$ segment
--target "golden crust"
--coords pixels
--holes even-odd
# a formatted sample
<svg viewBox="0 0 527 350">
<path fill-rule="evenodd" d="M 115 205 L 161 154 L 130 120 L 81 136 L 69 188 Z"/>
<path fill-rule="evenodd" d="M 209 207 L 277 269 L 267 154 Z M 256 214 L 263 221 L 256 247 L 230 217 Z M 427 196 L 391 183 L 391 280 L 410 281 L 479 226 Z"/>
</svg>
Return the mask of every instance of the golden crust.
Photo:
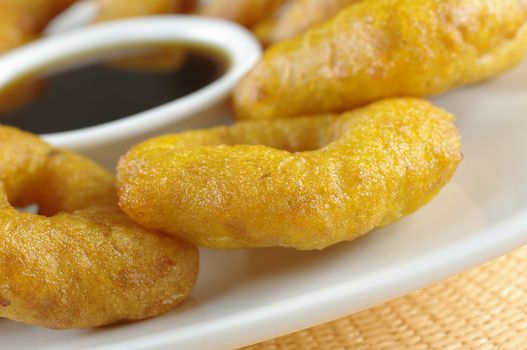
<svg viewBox="0 0 527 350">
<path fill-rule="evenodd" d="M 131 221 L 117 206 L 113 176 L 89 160 L 68 151 L 54 149 L 34 136 L 9 127 L 0 127 L 0 198 L 0 277 L 0 316 L 29 324 L 53 328 L 83 328 L 99 326 L 127 320 L 137 320 L 155 316 L 172 309 L 188 295 L 195 284 L 198 268 L 198 255 L 195 247 L 178 239 L 144 229 Z M 38 202 L 41 215 L 18 212 L 12 205 L 22 206 Z"/>
<path fill-rule="evenodd" d="M 339 13 L 343 9 L 362 0 L 291 0 L 286 4 L 282 10 L 278 12 L 272 17 L 256 25 L 253 30 L 258 38 L 265 46 L 294 37 L 312 27 L 322 23 Z"/>
<path fill-rule="evenodd" d="M 344 111 L 384 98 L 398 96 L 429 96 L 460 86 L 492 77 L 515 65 L 524 57 L 527 50 L 527 3 L 516 0 L 379 0 L 359 2 L 347 8 L 325 24 L 312 29 L 300 36 L 277 44 L 268 49 L 261 60 L 248 74 L 236 88 L 233 101 L 236 115 L 241 119 L 255 119 L 285 117 Z"/>
<path fill-rule="evenodd" d="M 210 3 L 198 9 L 198 14 L 207 16 L 218 17 L 230 20 L 247 27 L 251 27 L 264 20 L 272 16 L 287 0 L 239 0 L 235 1 L 231 0 L 212 0 Z"/>
<path fill-rule="evenodd" d="M 391 223 L 424 205 L 449 181 L 461 159 L 459 138 L 451 115 L 421 100 L 394 98 L 346 114 L 281 120 L 240 122 L 231 127 L 221 127 L 156 138 L 136 146 L 119 161 L 117 183 L 120 207 L 134 220 L 148 227 L 162 230 L 202 246 L 217 248 L 263 247 L 280 246 L 301 249 L 321 249 L 341 241 L 352 240 L 377 227 Z"/>
</svg>

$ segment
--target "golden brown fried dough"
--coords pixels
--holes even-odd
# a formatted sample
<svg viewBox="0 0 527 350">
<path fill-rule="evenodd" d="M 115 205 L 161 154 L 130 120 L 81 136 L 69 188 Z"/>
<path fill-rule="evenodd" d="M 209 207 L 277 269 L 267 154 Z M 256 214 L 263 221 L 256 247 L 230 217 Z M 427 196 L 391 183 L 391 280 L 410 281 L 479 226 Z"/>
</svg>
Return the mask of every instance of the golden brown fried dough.
<svg viewBox="0 0 527 350">
<path fill-rule="evenodd" d="M 4 5 L 0 2 L 0 55 L 14 48 L 22 45 L 34 39 L 36 35 L 32 21 L 30 17 L 22 12 L 10 6 Z"/>
<path fill-rule="evenodd" d="M 98 11 L 97 21 L 106 21 L 124 18 L 165 14 L 186 12 L 193 9 L 196 1 L 186 0 L 98 0 L 99 12 Z"/>
<path fill-rule="evenodd" d="M 244 26 L 249 27 L 255 25 L 259 22 L 268 18 L 274 14 L 286 1 L 286 0 L 212 0 L 210 3 L 197 10 L 202 15 L 223 18 L 236 22 Z"/>
<path fill-rule="evenodd" d="M 312 27 L 320 24 L 331 18 L 350 5 L 363 0 L 291 0 L 285 5 L 284 9 L 274 15 L 273 17 L 258 24 L 254 29 L 255 34 L 265 46 L 294 37 Z"/>
<path fill-rule="evenodd" d="M 0 0 L 0 55 L 29 42 L 37 38 L 45 27 L 53 18 L 72 4 L 75 0 Z M 0 92 L 0 113 L 11 111 L 31 101 L 42 92 L 44 84 L 42 81 L 34 80 L 26 80 L 1 91 Z"/>
<path fill-rule="evenodd" d="M 188 12 L 194 9 L 196 1 L 192 0 L 98 0 L 99 12 L 96 21 L 101 22 L 126 18 Z M 162 71 L 169 71 L 176 70 L 184 64 L 186 56 L 184 52 L 179 48 L 163 48 L 149 53 L 126 58 L 113 60 L 112 65 L 119 68 L 135 70 Z"/>
<path fill-rule="evenodd" d="M 134 220 L 148 227 L 165 231 L 199 245 L 214 248 L 270 247 L 275 246 L 291 247 L 304 250 L 321 249 L 336 243 L 355 239 L 375 228 L 389 224 L 414 211 L 429 201 L 451 178 L 461 158 L 459 137 L 450 114 L 421 100 L 394 98 L 346 114 L 279 120 L 242 122 L 230 127 L 222 127 L 156 138 L 134 147 L 118 164 L 118 181 L 119 205 Z"/>
<path fill-rule="evenodd" d="M 195 283 L 198 267 L 198 254 L 193 246 L 177 239 L 142 228 L 131 221 L 117 206 L 113 176 L 91 161 L 67 151 L 53 149 L 36 137 L 9 127 L 0 127 L 0 277 L 0 316 L 29 324 L 53 328 L 83 328 L 99 326 L 127 320 L 138 320 L 158 315 L 171 309 L 178 304 L 189 294 Z M 37 202 L 41 215 L 19 212 L 11 205 L 22 206 Z"/>
<path fill-rule="evenodd" d="M 61 12 L 65 10 L 75 2 L 75 0 L 0 0 L 0 5 L 6 5 L 15 8 L 25 15 L 30 17 L 35 31 L 39 32 L 44 29 L 47 24 L 57 15 Z"/>
<path fill-rule="evenodd" d="M 3 0 L 0 0 L 0 55 L 1 55 L 36 38 L 37 34 L 34 24 L 30 16 L 25 14 L 20 10 L 2 3 Z M 42 88 L 42 83 L 33 81 L 25 81 L 0 91 L 0 113 L 6 112 L 15 109 L 28 102 L 41 92 Z"/>
<path fill-rule="evenodd" d="M 295 38 L 272 46 L 257 65 L 253 68 L 237 87 L 234 94 L 234 106 L 237 117 L 241 119 L 259 119 L 289 117 L 329 112 L 345 111 L 383 98 L 395 96 L 427 96 L 492 77 L 515 65 L 524 57 L 527 50 L 527 2 L 515 0 L 377 0 L 360 2 L 345 9 L 330 21 Z"/>
</svg>

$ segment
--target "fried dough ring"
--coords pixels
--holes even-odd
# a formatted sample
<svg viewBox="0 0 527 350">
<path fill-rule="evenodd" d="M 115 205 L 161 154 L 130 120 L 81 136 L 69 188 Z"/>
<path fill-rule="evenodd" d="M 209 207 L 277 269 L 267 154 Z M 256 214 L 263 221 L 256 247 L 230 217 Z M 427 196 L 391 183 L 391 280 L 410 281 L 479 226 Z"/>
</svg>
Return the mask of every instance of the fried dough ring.
<svg viewBox="0 0 527 350">
<path fill-rule="evenodd" d="M 346 114 L 282 120 L 241 122 L 230 127 L 221 127 L 156 138 L 136 146 L 119 161 L 117 182 L 120 207 L 134 220 L 148 227 L 162 230 L 202 246 L 214 248 L 234 248 L 284 246 L 303 250 L 321 249 L 341 241 L 353 240 L 376 227 L 384 226 L 414 211 L 429 201 L 450 179 L 461 159 L 459 138 L 451 115 L 421 100 L 395 99 L 380 102 Z"/>
<path fill-rule="evenodd" d="M 283 9 L 270 18 L 256 25 L 253 30 L 256 35 L 262 43 L 265 46 L 291 38 L 303 32 L 312 27 L 320 24 L 331 18 L 350 5 L 362 0 L 290 0 Z"/>
<path fill-rule="evenodd" d="M 98 0 L 98 5 L 99 11 L 95 22 L 103 22 L 126 18 L 167 14 L 176 13 L 185 13 L 193 10 L 196 4 L 196 0 Z M 158 71 L 164 72 L 177 70 L 185 63 L 186 55 L 184 51 L 179 48 L 167 48 L 157 49 L 149 53 L 120 59 L 114 59 L 111 64 L 115 67 L 123 69 L 135 70 Z"/>
<path fill-rule="evenodd" d="M 38 36 L 31 18 L 31 17 L 14 7 L 4 4 L 0 1 L 0 55 L 1 55 L 17 47 L 25 44 L 33 40 Z M 0 113 L 11 111 L 29 102 L 41 93 L 43 86 L 42 82 L 33 80 L 31 81 L 23 81 L 0 91 Z"/>
<path fill-rule="evenodd" d="M 14 8 L 27 16 L 31 18 L 33 28 L 35 32 L 39 32 L 43 30 L 52 19 L 60 13 L 65 10 L 73 4 L 76 0 L 0 0 L 0 6 L 5 5 Z"/>
<path fill-rule="evenodd" d="M 202 15 L 223 18 L 240 24 L 247 27 L 251 27 L 257 24 L 257 23 L 270 17 L 287 1 L 285 0 L 239 0 L 235 1 L 231 0 L 212 0 L 210 3 L 198 9 L 197 13 Z"/>
<path fill-rule="evenodd" d="M 0 55 L 14 48 L 22 45 L 32 40 L 36 37 L 35 31 L 30 17 L 17 9 L 10 6 L 3 5 L 0 0 Z"/>
<path fill-rule="evenodd" d="M 350 6 L 326 23 L 310 30 L 298 37 L 277 44 L 268 49 L 261 60 L 238 85 L 234 94 L 234 108 L 238 119 L 257 119 L 290 117 L 348 110 L 384 98 L 398 96 L 412 96 L 419 97 L 437 94 L 453 88 L 490 78 L 518 64 L 527 52 L 527 2 L 515 0 L 377 0 L 360 2 Z"/>
<path fill-rule="evenodd" d="M 113 176 L 91 161 L 67 151 L 53 149 L 36 137 L 13 128 L 1 126 L 0 131 L 0 275 L 0 316 L 33 325 L 55 328 L 83 328 L 99 326 L 127 320 L 137 320 L 158 315 L 176 306 L 189 294 L 195 283 L 198 266 L 198 254 L 193 246 L 175 238 L 144 229 L 132 222 L 117 206 Z M 38 202 L 41 215 L 20 212 L 11 206 L 23 206 Z"/>
<path fill-rule="evenodd" d="M 99 11 L 97 17 L 97 21 L 106 21 L 124 18 L 143 16 L 167 14 L 172 13 L 182 13 L 190 11 L 195 7 L 195 0 L 98 0 L 98 5 Z"/>
<path fill-rule="evenodd" d="M 25 44 L 39 37 L 40 33 L 50 21 L 58 14 L 72 4 L 75 0 L 0 0 L 0 55 Z M 26 80 L 1 91 L 0 92 L 0 113 L 12 111 L 29 102 L 42 93 L 44 83 L 39 80 Z"/>
</svg>

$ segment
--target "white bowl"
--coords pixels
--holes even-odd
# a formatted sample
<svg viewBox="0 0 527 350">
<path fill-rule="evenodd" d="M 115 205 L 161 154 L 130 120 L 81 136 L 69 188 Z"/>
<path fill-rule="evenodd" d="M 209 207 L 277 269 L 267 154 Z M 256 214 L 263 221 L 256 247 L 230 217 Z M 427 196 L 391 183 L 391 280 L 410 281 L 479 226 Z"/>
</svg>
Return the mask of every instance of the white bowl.
<svg viewBox="0 0 527 350">
<path fill-rule="evenodd" d="M 259 44 L 246 29 L 227 21 L 191 16 L 158 16 L 154 17 L 114 22 L 86 28 L 48 37 L 16 50 L 0 58 L 0 89 L 30 74 L 38 73 L 47 74 L 55 74 L 90 61 L 117 54 L 134 47 L 167 43 L 174 43 L 192 46 L 205 46 L 222 53 L 228 59 L 228 66 L 224 75 L 214 82 L 195 92 L 168 103 L 140 113 L 114 121 L 90 127 L 64 132 L 42 135 L 46 140 L 57 147 L 69 148 L 86 155 L 109 168 L 113 168 L 117 159 L 134 144 L 152 136 L 184 129 L 183 120 L 197 118 L 200 125 L 214 124 L 226 115 L 225 103 L 231 91 L 237 82 L 260 57 L 261 51 Z"/>
</svg>

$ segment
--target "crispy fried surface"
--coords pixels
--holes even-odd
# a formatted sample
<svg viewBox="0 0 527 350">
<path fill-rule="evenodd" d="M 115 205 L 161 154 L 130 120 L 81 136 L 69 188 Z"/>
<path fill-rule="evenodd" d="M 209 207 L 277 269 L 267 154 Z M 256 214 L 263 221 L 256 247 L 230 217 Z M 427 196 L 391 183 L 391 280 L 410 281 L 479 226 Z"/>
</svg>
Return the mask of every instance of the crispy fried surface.
<svg viewBox="0 0 527 350">
<path fill-rule="evenodd" d="M 527 49 L 527 2 L 514 0 L 377 0 L 373 1 L 362 1 L 347 8 L 329 21 L 293 39 L 278 43 L 270 48 L 261 60 L 238 85 L 234 94 L 234 106 L 237 117 L 241 119 L 255 119 L 299 116 L 331 111 L 335 112 L 344 111 L 384 98 L 396 96 L 428 96 L 491 77 L 517 64 L 524 56 Z"/>
<path fill-rule="evenodd" d="M 198 13 L 203 15 L 227 19 L 248 27 L 255 25 L 259 22 L 268 18 L 274 14 L 287 0 L 239 0 L 235 1 L 231 0 L 212 0 L 210 3 L 198 9 Z"/>
<path fill-rule="evenodd" d="M 281 120 L 240 122 L 231 127 L 221 127 L 156 138 L 134 147 L 119 163 L 117 180 L 120 207 L 135 220 L 148 227 L 162 230 L 206 247 L 227 248 L 284 246 L 300 249 L 320 249 L 341 241 L 352 240 L 377 227 L 391 223 L 424 205 L 449 181 L 461 158 L 459 138 L 451 115 L 421 100 L 395 98 L 344 114 Z"/>
<path fill-rule="evenodd" d="M 36 137 L 9 127 L 0 127 L 0 187 L 4 189 L 0 194 L 0 316 L 30 324 L 53 328 L 82 328 L 99 326 L 126 320 L 137 320 L 158 315 L 169 310 L 178 304 L 189 294 L 195 283 L 198 267 L 198 254 L 193 246 L 177 239 L 144 229 L 131 221 L 116 205 L 113 176 L 89 160 L 67 151 L 53 149 Z M 38 202 L 41 214 L 46 216 L 19 212 L 10 205 L 25 205 Z"/>
<path fill-rule="evenodd" d="M 312 27 L 320 24 L 331 18 L 350 5 L 358 2 L 362 0 L 291 0 L 285 5 L 284 9 L 277 13 L 272 17 L 258 24 L 254 29 L 256 35 L 265 46 L 291 38 L 303 32 Z"/>
</svg>

